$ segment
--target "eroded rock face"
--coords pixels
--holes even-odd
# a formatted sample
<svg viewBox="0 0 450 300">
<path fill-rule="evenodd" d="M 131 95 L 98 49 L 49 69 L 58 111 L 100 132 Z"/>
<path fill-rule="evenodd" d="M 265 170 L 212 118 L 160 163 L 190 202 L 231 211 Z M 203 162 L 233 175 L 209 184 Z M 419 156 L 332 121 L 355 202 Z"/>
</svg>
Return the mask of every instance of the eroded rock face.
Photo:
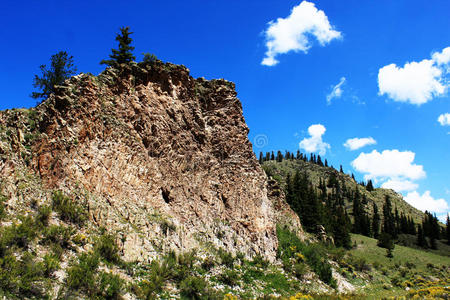
<svg viewBox="0 0 450 300">
<path fill-rule="evenodd" d="M 169 249 L 182 251 L 198 247 L 222 247 L 233 252 L 242 252 L 249 256 L 259 253 L 273 261 L 277 246 L 276 229 L 277 215 L 274 210 L 274 203 L 268 197 L 266 176 L 256 160 L 247 136 L 248 128 L 243 117 L 241 103 L 237 98 L 233 83 L 223 80 L 193 79 L 185 67 L 168 64 L 155 63 L 151 65 L 132 65 L 121 70 L 108 69 L 97 77 L 83 74 L 74 77 L 38 108 L 38 125 L 41 135 L 31 146 L 32 158 L 30 164 L 48 190 L 62 189 L 87 205 L 92 222 L 118 234 L 125 259 L 146 261 Z M 292 211 L 285 207 L 286 212 L 281 215 L 290 218 Z"/>
</svg>

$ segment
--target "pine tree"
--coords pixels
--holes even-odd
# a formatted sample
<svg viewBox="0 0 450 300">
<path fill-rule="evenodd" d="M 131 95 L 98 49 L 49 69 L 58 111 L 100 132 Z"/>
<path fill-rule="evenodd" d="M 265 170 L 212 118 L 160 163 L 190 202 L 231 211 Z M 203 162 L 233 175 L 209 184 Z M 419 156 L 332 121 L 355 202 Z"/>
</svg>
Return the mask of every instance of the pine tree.
<svg viewBox="0 0 450 300">
<path fill-rule="evenodd" d="M 277 152 L 276 161 L 278 162 L 282 162 L 283 158 L 283 153 L 282 155 L 281 151 L 279 151 Z"/>
<path fill-rule="evenodd" d="M 264 161 L 263 157 L 263 153 L 261 152 L 260 151 L 259 158 L 259 162 L 261 165 Z"/>
<path fill-rule="evenodd" d="M 383 226 L 382 231 L 383 233 L 387 233 L 392 236 L 391 237 L 395 239 L 397 236 L 395 225 L 395 220 L 394 216 L 392 212 L 392 207 L 391 203 L 390 198 L 387 194 L 385 197 L 385 203 L 383 206 Z"/>
<path fill-rule="evenodd" d="M 447 244 L 450 245 L 450 219 L 449 214 L 447 214 L 446 225 L 446 229 L 445 233 L 446 233 Z"/>
<path fill-rule="evenodd" d="M 335 245 L 338 247 L 343 247 L 347 249 L 351 248 L 350 225 L 350 220 L 346 214 L 344 208 L 340 205 L 336 210 L 335 214 L 336 218 L 335 223 L 333 227 L 333 234 Z"/>
<path fill-rule="evenodd" d="M 319 154 L 317 157 L 317 164 L 320 166 L 324 166 L 324 165 L 320 156 Z"/>
<path fill-rule="evenodd" d="M 379 235 L 379 236 L 377 244 L 378 246 L 384 248 L 393 250 L 395 246 L 393 239 L 393 237 L 388 233 L 384 232 Z"/>
<path fill-rule="evenodd" d="M 153 54 L 147 53 L 143 53 L 143 62 L 148 64 L 152 64 L 160 60 Z"/>
<path fill-rule="evenodd" d="M 66 51 L 61 51 L 51 56 L 51 64 L 49 69 L 47 69 L 46 65 L 41 65 L 40 69 L 42 73 L 42 77 L 35 75 L 34 79 L 33 86 L 41 90 L 41 92 L 33 92 L 31 95 L 32 98 L 37 99 L 41 98 L 45 100 L 53 93 L 55 92 L 55 86 L 63 84 L 65 80 L 76 74 L 77 69 L 74 65 L 73 56 L 69 56 Z"/>
<path fill-rule="evenodd" d="M 342 165 L 340 165 L 340 173 L 344 173 Z"/>
<path fill-rule="evenodd" d="M 296 159 L 301 159 L 301 154 L 299 150 L 297 150 Z"/>
<path fill-rule="evenodd" d="M 357 187 L 354 194 L 353 203 L 353 213 L 354 219 L 353 232 L 358 234 L 362 232 L 361 223 L 362 213 L 360 200 L 360 196 L 358 188 Z"/>
<path fill-rule="evenodd" d="M 371 191 L 375 190 L 374 189 L 373 185 L 372 180 L 369 180 L 366 187 L 367 191 L 371 192 Z"/>
<path fill-rule="evenodd" d="M 416 234 L 416 227 L 414 222 L 412 218 L 413 217 L 408 217 L 408 233 L 414 235 Z"/>
<path fill-rule="evenodd" d="M 423 248 L 427 248 L 428 247 L 427 242 L 425 238 L 422 226 L 419 223 L 417 231 L 418 232 L 417 237 L 417 245 Z"/>
<path fill-rule="evenodd" d="M 120 33 L 116 37 L 116 41 L 119 41 L 118 49 L 112 49 L 112 54 L 109 55 L 110 59 L 101 61 L 100 64 L 106 64 L 107 66 L 118 67 L 122 64 L 128 64 L 135 59 L 132 53 L 134 48 L 131 44 L 132 40 L 130 37 L 131 32 L 129 32 L 129 26 L 120 28 Z"/>
<path fill-rule="evenodd" d="M 328 163 L 326 158 L 325 160 L 325 164 L 324 162 L 325 167 L 328 167 Z"/>
<path fill-rule="evenodd" d="M 430 248 L 436 250 L 437 248 L 436 238 L 432 237 L 430 237 Z"/>
</svg>

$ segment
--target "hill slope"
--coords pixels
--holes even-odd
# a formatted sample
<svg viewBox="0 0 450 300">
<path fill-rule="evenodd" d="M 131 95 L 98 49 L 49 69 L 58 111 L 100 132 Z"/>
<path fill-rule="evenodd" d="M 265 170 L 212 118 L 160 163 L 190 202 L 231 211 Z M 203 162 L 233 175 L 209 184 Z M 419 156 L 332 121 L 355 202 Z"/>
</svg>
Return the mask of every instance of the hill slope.
<svg viewBox="0 0 450 300">
<path fill-rule="evenodd" d="M 318 187 L 321 179 L 327 183 L 332 176 L 336 178 L 342 187 L 345 186 L 347 190 L 354 191 L 356 188 L 362 196 L 363 194 L 369 202 L 366 206 L 366 210 L 371 216 L 373 212 L 372 203 L 376 203 L 380 212 L 385 201 L 385 197 L 389 196 L 391 200 L 393 208 L 397 208 L 400 214 L 402 212 L 407 216 L 411 216 L 415 223 L 421 223 L 424 215 L 424 213 L 413 207 L 405 201 L 401 195 L 390 189 L 377 188 L 370 192 L 363 186 L 359 184 L 347 174 L 339 172 L 333 168 L 322 166 L 309 162 L 298 159 L 285 159 L 279 163 L 275 160 L 264 161 L 262 165 L 267 174 L 271 176 L 275 179 L 284 187 L 287 175 L 293 176 L 296 171 L 306 172 L 308 178 L 315 187 Z M 352 212 L 352 204 L 345 198 L 347 211 Z"/>
</svg>

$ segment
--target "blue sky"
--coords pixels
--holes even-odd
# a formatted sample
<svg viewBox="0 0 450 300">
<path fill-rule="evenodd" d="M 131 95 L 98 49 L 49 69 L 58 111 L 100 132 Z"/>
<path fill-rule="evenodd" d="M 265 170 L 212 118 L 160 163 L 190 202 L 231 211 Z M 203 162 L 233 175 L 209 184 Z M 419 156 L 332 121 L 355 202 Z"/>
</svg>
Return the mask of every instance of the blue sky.
<svg viewBox="0 0 450 300">
<path fill-rule="evenodd" d="M 252 142 L 262 137 L 263 147 L 254 146 L 255 152 L 277 150 L 307 150 L 322 154 L 334 166 L 342 164 L 346 172 L 353 172 L 360 180 L 372 178 L 377 184 L 395 188 L 417 207 L 435 211 L 440 217 L 446 214 L 450 200 L 450 126 L 449 67 L 447 58 L 450 54 L 450 26 L 450 2 L 446 0 L 432 1 L 332 1 L 164 1 L 92 1 L 44 1 L 24 3 L 4 1 L 0 4 L 0 29 L 4 44 L 0 49 L 0 86 L 2 91 L 0 109 L 34 106 L 36 102 L 28 96 L 33 91 L 32 82 L 34 74 L 39 74 L 39 64 L 48 64 L 49 56 L 64 49 L 74 56 L 79 72 L 100 73 L 104 67 L 99 64 L 116 44 L 114 38 L 120 26 L 131 26 L 136 55 L 139 61 L 143 52 L 155 53 L 161 60 L 187 65 L 193 77 L 224 78 L 235 82 L 250 131 L 249 137 Z M 350 151 L 366 142 L 366 146 Z"/>
</svg>

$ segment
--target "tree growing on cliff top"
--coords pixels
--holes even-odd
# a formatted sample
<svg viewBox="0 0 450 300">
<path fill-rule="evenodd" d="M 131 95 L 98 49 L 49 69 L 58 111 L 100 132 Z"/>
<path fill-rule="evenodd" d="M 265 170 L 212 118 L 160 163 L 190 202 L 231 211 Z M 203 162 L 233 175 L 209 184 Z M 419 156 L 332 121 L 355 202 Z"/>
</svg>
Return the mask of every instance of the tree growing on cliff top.
<svg viewBox="0 0 450 300">
<path fill-rule="evenodd" d="M 103 64 L 114 67 L 120 66 L 120 64 L 127 64 L 136 59 L 132 52 L 134 48 L 131 44 L 132 40 L 129 35 L 133 33 L 129 31 L 129 26 L 120 28 L 120 33 L 116 36 L 115 40 L 119 42 L 118 49 L 112 49 L 112 54 L 109 55 L 110 59 L 101 61 L 100 64 Z"/>
<path fill-rule="evenodd" d="M 47 69 L 46 65 L 41 65 L 40 69 L 42 73 L 42 76 L 35 75 L 33 86 L 41 90 L 41 92 L 33 92 L 31 95 L 32 98 L 37 99 L 41 98 L 44 99 L 48 98 L 54 91 L 55 85 L 61 85 L 67 79 L 76 74 L 77 70 L 74 64 L 73 57 L 68 55 L 66 51 L 61 51 L 51 56 L 51 63 L 50 68 Z"/>
</svg>

